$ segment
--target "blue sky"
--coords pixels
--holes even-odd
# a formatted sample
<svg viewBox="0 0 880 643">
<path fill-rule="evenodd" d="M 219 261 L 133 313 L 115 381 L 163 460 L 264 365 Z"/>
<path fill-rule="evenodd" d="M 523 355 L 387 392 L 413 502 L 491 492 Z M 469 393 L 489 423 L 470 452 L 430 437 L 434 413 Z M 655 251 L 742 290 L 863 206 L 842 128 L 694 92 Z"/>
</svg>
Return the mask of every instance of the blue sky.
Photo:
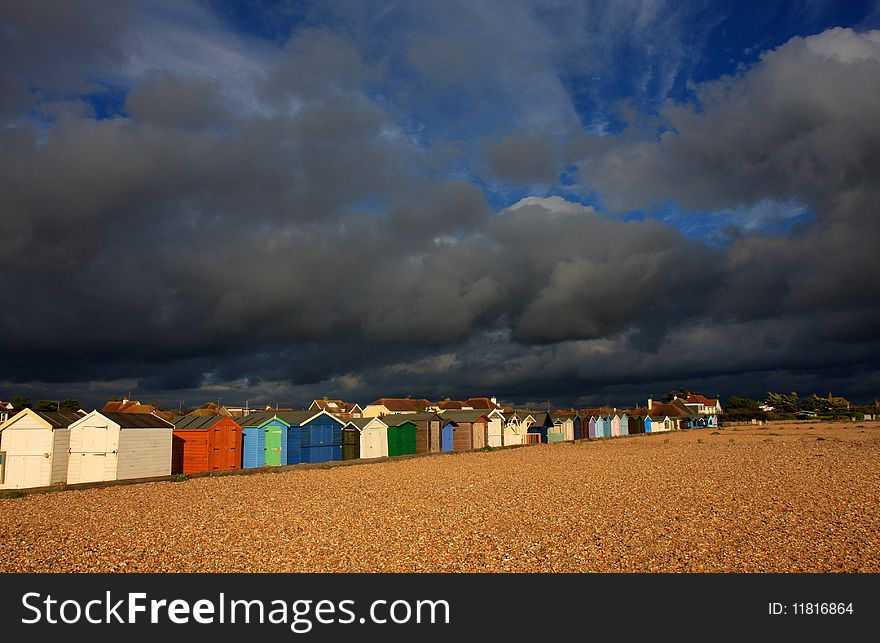
<svg viewBox="0 0 880 643">
<path fill-rule="evenodd" d="M 647 15 L 660 23 L 657 35 L 649 40 L 641 39 L 637 24 L 631 38 L 627 38 L 626 23 L 612 22 L 609 36 L 602 33 L 608 25 L 596 22 L 593 14 L 571 10 L 579 3 L 535 3 L 533 16 L 557 38 L 547 60 L 581 126 L 589 132 L 618 133 L 628 126 L 619 104 L 630 101 L 642 119 L 657 114 L 666 101 L 695 103 L 693 85 L 739 73 L 758 61 L 761 53 L 779 46 L 793 37 L 814 35 L 832 27 L 877 28 L 880 24 L 876 1 L 746 2 L 729 1 L 665 4 L 657 2 L 622 3 L 633 7 L 620 21 Z M 444 169 L 479 186 L 498 211 L 532 194 L 555 195 L 605 211 L 600 196 L 589 187 L 564 180 L 571 175 L 561 171 L 553 183 L 517 185 L 488 178 L 478 165 L 475 138 L 520 126 L 523 113 L 489 101 L 485 112 L 472 110 L 473 104 L 457 101 L 452 92 L 429 102 L 400 96 L 400 87 L 412 82 L 412 69 L 394 61 L 395 47 L 412 24 L 412 17 L 395 2 L 371 3 L 357 16 L 336 13 L 324 3 L 212 0 L 207 5 L 228 29 L 249 39 L 258 39 L 281 49 L 299 30 L 321 27 L 345 33 L 354 39 L 366 59 L 383 60 L 389 71 L 370 90 L 399 109 L 413 134 L 427 150 L 450 142 L 467 149 L 458 162 Z M 680 229 L 686 236 L 717 245 L 725 243 L 734 227 L 741 234 L 767 233 L 782 234 L 812 216 L 809 205 L 763 201 L 747 207 L 713 213 L 684 211 L 673 200 L 651 210 L 621 213 L 627 219 L 652 216 Z M 109 93 L 110 110 L 99 104 L 98 110 L 106 114 L 123 102 L 119 93 Z M 601 66 L 584 60 L 599 52 Z M 569 24 L 573 16 L 584 19 L 583 25 Z M 436 3 L 434 11 L 444 14 L 443 3 Z M 549 108 L 557 117 L 565 107 Z M 614 10 L 604 6 L 601 11 L 608 15 Z"/>
</svg>

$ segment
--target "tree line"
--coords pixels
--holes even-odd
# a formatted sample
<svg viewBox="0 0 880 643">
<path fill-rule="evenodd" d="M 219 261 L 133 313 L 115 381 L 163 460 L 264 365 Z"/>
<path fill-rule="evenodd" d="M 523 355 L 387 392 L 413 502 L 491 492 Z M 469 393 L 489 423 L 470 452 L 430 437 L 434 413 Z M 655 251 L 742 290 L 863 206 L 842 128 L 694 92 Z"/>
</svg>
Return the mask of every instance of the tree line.
<svg viewBox="0 0 880 643">
<path fill-rule="evenodd" d="M 40 400 L 32 403 L 27 396 L 14 396 L 9 401 L 16 411 L 27 408 L 37 411 L 49 411 L 68 410 L 75 411 L 81 408 L 79 400 L 72 398 L 66 398 L 62 400 Z"/>
</svg>

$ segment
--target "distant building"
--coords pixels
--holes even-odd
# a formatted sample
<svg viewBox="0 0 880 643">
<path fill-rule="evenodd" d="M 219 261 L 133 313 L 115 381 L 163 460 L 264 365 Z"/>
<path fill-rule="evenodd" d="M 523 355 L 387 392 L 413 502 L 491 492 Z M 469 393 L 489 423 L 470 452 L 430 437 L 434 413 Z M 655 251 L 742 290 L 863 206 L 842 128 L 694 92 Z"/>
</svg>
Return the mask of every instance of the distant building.
<svg viewBox="0 0 880 643">
<path fill-rule="evenodd" d="M 149 404 L 142 404 L 137 401 L 129 400 L 126 396 L 120 401 L 110 401 L 104 405 L 100 412 L 125 413 L 155 414 L 160 410 L 156 407 Z"/>
<path fill-rule="evenodd" d="M 462 401 L 452 400 L 446 397 L 446 399 L 437 403 L 436 405 L 441 411 L 456 410 L 473 410 L 473 407 L 468 405 Z"/>
<path fill-rule="evenodd" d="M 475 410 L 501 410 L 502 408 L 498 403 L 496 397 L 492 396 L 493 397 L 473 397 L 466 400 L 465 404 Z"/>
<path fill-rule="evenodd" d="M 722 408 L 719 399 L 710 399 L 698 394 L 690 393 L 683 403 L 693 409 L 700 415 L 713 416 L 719 416 L 722 412 Z"/>
<path fill-rule="evenodd" d="M 436 412 L 439 407 L 426 399 L 396 398 L 381 398 L 368 405 L 362 410 L 362 417 L 382 417 L 394 413 L 413 413 Z"/>
<path fill-rule="evenodd" d="M 363 410 L 359 404 L 346 402 L 336 399 L 329 399 L 325 397 L 321 400 L 314 400 L 309 407 L 309 410 L 320 411 L 325 411 L 335 416 L 343 418 L 362 418 Z"/>
<path fill-rule="evenodd" d="M 193 410 L 186 414 L 188 416 L 193 416 L 208 417 L 217 416 L 232 417 L 231 413 L 225 406 L 221 406 L 213 402 L 209 402 Z"/>
<path fill-rule="evenodd" d="M 832 406 L 846 408 L 850 408 L 851 404 L 846 398 L 838 396 L 833 396 L 830 391 L 827 398 Z"/>
<path fill-rule="evenodd" d="M 10 416 L 10 412 L 14 410 L 13 406 L 10 402 L 6 401 L 0 401 L 0 423 L 4 422 L 8 420 Z"/>
</svg>

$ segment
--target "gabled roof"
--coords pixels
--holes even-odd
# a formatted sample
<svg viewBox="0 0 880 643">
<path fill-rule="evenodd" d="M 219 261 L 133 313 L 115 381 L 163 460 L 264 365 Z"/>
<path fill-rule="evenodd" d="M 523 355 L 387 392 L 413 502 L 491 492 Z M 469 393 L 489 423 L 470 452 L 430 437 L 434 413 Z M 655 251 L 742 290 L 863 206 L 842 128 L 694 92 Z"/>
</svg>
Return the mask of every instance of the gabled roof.
<svg viewBox="0 0 880 643">
<path fill-rule="evenodd" d="M 682 416 L 695 417 L 699 415 L 697 411 L 687 405 L 683 399 L 679 398 L 675 398 L 670 404 L 671 406 L 675 406 L 679 411 Z"/>
<path fill-rule="evenodd" d="M 173 428 L 173 424 L 157 416 L 151 414 L 119 412 L 105 412 L 101 411 L 100 414 L 118 425 L 122 428 Z"/>
<path fill-rule="evenodd" d="M 413 412 L 422 411 L 433 404 L 429 400 L 425 399 L 397 398 L 379 398 L 370 405 L 379 405 L 383 406 L 392 412 L 399 411 L 409 411 Z"/>
<path fill-rule="evenodd" d="M 158 410 L 155 406 L 147 404 L 142 404 L 139 402 L 126 399 L 119 401 L 109 401 L 101 410 L 102 412 L 127 413 L 151 414 Z"/>
<path fill-rule="evenodd" d="M 700 394 L 690 393 L 686 400 L 687 403 L 700 404 L 711 406 L 715 406 L 719 403 L 717 399 L 711 399 L 707 398 Z"/>
<path fill-rule="evenodd" d="M 292 410 L 290 411 L 267 411 L 252 413 L 238 421 L 239 425 L 248 427 L 261 426 L 273 418 L 277 418 L 283 422 L 291 426 L 299 426 L 310 421 L 319 416 L 324 415 L 343 425 L 343 421 L 324 411 L 308 410 Z"/>
<path fill-rule="evenodd" d="M 486 410 L 501 409 L 501 406 L 492 402 L 492 400 L 486 397 L 473 397 L 466 400 L 466 405 L 474 408 L 472 409 L 481 409 Z"/>
<path fill-rule="evenodd" d="M 34 411 L 36 414 L 49 423 L 55 428 L 66 428 L 76 421 L 82 418 L 83 416 L 77 412 L 65 410 L 66 411 Z"/>
<path fill-rule="evenodd" d="M 626 415 L 633 417 L 643 417 L 659 418 L 668 416 L 671 417 L 679 417 L 683 414 L 675 407 L 671 407 L 675 410 L 671 414 L 668 409 L 671 405 L 653 402 L 652 405 L 652 409 L 642 408 L 633 409 L 626 411 Z"/>
<path fill-rule="evenodd" d="M 387 427 L 387 425 L 383 419 L 377 418 L 353 418 L 346 421 L 344 428 L 349 428 L 347 427 L 352 426 L 360 430 L 362 430 L 372 423 L 377 422 Z"/>
<path fill-rule="evenodd" d="M 545 411 L 523 411 L 532 417 L 537 425 L 542 426 L 548 424 L 552 424 L 549 412 Z"/>
<path fill-rule="evenodd" d="M 381 417 L 380 419 L 388 426 L 398 426 L 406 422 L 417 422 L 443 419 L 435 413 L 393 413 Z"/>
<path fill-rule="evenodd" d="M 215 415 L 231 417 L 231 414 L 226 407 L 217 404 L 213 402 L 209 402 L 186 414 L 190 416 L 215 416 Z"/>
<path fill-rule="evenodd" d="M 649 415 L 654 416 L 654 414 L 659 414 L 671 417 L 678 417 L 691 416 L 690 412 L 684 411 L 676 405 L 669 403 L 664 403 L 652 402 L 652 408 L 649 412 Z"/>
<path fill-rule="evenodd" d="M 454 400 L 443 400 L 445 401 L 438 402 L 436 406 L 442 410 L 462 410 L 465 406 L 469 406 L 464 403 L 465 402 Z"/>
<path fill-rule="evenodd" d="M 206 415 L 188 415 L 184 416 L 179 416 L 170 420 L 174 425 L 176 430 L 207 430 L 221 420 L 229 418 L 229 416 L 219 415 L 208 416 Z"/>
<path fill-rule="evenodd" d="M 359 404 L 346 402 L 338 399 L 329 399 L 325 398 L 320 400 L 314 400 L 310 406 L 310 410 L 323 410 L 332 413 L 344 414 L 347 413 L 361 412 L 362 410 Z"/>
<path fill-rule="evenodd" d="M 485 410 L 449 410 L 442 413 L 442 417 L 444 421 L 450 421 L 458 423 L 466 422 L 467 423 L 476 422 L 483 418 L 488 419 Z"/>
<path fill-rule="evenodd" d="M 11 417 L 5 422 L 0 425 L 0 429 L 10 426 L 24 416 L 29 415 L 38 417 L 52 429 L 65 429 L 75 422 L 83 417 L 79 412 L 66 410 L 62 411 L 38 411 L 26 408 L 20 411 Z"/>
<path fill-rule="evenodd" d="M 339 420 L 330 414 L 323 411 L 309 410 L 295 410 L 293 411 L 279 411 L 274 414 L 280 419 L 292 426 L 298 426 L 320 415 L 326 415 L 333 418 L 336 421 L 342 424 Z"/>
<path fill-rule="evenodd" d="M 580 410 L 579 413 L 583 416 L 587 417 L 612 414 L 616 412 L 614 407 L 593 407 L 591 408 L 585 408 Z"/>
<path fill-rule="evenodd" d="M 383 416 L 380 418 L 387 424 L 390 419 L 398 419 L 406 421 L 412 421 L 417 422 L 424 421 L 439 420 L 443 418 L 438 413 L 430 412 L 423 412 L 421 413 L 400 413 L 394 414 L 394 413 Z"/>
<path fill-rule="evenodd" d="M 240 426 L 245 427 L 259 427 L 275 418 L 281 414 L 281 412 L 269 411 L 259 411 L 250 413 L 237 421 Z"/>
</svg>

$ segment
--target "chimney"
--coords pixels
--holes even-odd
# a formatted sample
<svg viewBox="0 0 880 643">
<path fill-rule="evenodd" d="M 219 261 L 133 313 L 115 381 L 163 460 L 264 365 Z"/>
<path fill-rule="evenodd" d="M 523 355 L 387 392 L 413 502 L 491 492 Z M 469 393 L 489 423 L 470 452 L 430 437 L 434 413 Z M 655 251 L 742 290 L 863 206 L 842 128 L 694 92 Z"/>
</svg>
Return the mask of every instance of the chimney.
<svg viewBox="0 0 880 643">
<path fill-rule="evenodd" d="M 497 400 L 496 396 L 492 396 L 490 399 L 490 400 L 493 404 L 497 405 Z"/>
<path fill-rule="evenodd" d="M 652 405 L 653 403 L 651 398 L 649 397 L 647 400 L 647 408 L 648 410 L 652 410 Z"/>
</svg>

